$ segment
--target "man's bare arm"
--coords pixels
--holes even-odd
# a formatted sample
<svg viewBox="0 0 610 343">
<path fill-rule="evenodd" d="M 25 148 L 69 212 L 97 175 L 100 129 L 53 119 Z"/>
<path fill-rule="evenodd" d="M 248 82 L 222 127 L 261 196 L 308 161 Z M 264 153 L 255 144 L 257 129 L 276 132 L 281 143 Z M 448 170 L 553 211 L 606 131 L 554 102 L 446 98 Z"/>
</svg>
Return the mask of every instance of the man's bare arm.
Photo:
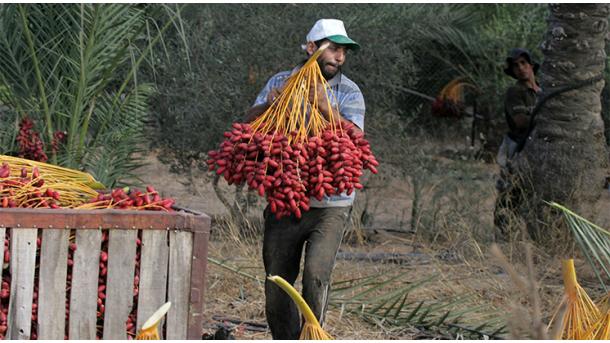
<svg viewBox="0 0 610 343">
<path fill-rule="evenodd" d="M 266 111 L 269 107 L 269 106 L 266 102 L 265 104 L 257 105 L 252 107 L 246 111 L 245 122 L 249 123 L 253 121 L 259 116 Z"/>
</svg>

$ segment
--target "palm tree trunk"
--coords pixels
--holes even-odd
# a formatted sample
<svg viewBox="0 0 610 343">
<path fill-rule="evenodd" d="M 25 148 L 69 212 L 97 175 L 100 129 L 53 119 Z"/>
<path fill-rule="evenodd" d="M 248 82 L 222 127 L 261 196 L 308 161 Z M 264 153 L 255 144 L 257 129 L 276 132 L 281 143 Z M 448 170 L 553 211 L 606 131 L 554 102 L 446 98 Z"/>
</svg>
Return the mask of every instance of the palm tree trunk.
<svg viewBox="0 0 610 343">
<path fill-rule="evenodd" d="M 587 213 L 601 193 L 608 166 L 608 155 L 604 133 L 604 125 L 601 115 L 601 92 L 605 81 L 599 81 L 564 93 L 546 101 L 536 117 L 536 125 L 523 151 L 516 162 L 519 174 L 525 182 L 526 197 L 534 215 L 526 218 L 529 226 L 539 233 L 541 219 L 548 223 L 550 218 L 541 218 L 545 206 L 542 200 L 559 202 Z M 603 73 L 606 60 L 605 45 L 610 4 L 575 4 L 551 4 L 547 31 L 541 46 L 544 56 L 540 79 L 545 95 L 559 87 L 597 76 Z"/>
</svg>

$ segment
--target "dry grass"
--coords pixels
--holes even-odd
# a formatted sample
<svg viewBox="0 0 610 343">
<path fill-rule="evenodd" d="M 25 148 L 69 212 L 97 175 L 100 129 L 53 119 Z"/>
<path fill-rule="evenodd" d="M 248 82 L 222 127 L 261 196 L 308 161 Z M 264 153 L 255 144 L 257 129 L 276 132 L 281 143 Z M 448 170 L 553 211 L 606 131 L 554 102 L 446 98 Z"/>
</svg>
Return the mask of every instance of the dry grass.
<svg viewBox="0 0 610 343">
<path fill-rule="evenodd" d="M 338 260 L 333 276 L 334 282 L 371 275 L 388 275 L 405 271 L 407 281 L 415 281 L 436 275 L 435 280 L 413 291 L 409 296 L 411 300 L 440 301 L 447 298 L 469 294 L 471 298 L 463 308 L 481 308 L 465 316 L 463 322 L 475 324 L 486 321 L 489 314 L 521 313 L 513 318 L 530 318 L 523 313 L 531 313 L 532 299 L 519 292 L 504 269 L 492 259 L 489 251 L 493 235 L 494 181 L 497 166 L 463 158 L 459 150 L 452 149 L 452 155 L 440 153 L 438 147 L 424 146 L 419 142 L 405 143 L 404 148 L 393 146 L 401 161 L 387 161 L 380 174 L 369 178 L 364 192 L 359 193 L 353 212 L 353 228 L 346 237 L 341 250 L 355 252 L 419 253 L 429 257 L 427 265 L 415 260 L 410 264 L 391 264 Z M 206 303 L 206 331 L 211 332 L 218 323 L 213 316 L 227 317 L 265 324 L 262 253 L 261 204 L 256 202 L 237 223 L 226 211 L 210 211 L 222 207 L 214 192 L 211 178 L 198 172 L 183 183 L 188 191 L 183 197 L 179 191 L 183 185 L 176 182 L 150 182 L 171 186 L 164 193 L 176 197 L 180 203 L 214 214 L 214 224 L 210 247 L 210 256 L 224 263 L 225 267 L 209 263 Z M 521 275 L 534 275 L 538 285 L 540 320 L 546 324 L 563 296 L 560 266 L 561 256 L 578 254 L 556 222 L 548 227 L 551 233 L 545 244 L 532 247 L 532 273 L 528 272 L 528 265 L 524 245 L 525 238 L 523 221 L 515 217 L 515 228 L 510 240 L 499 245 L 508 262 Z M 370 323 L 356 315 L 330 306 L 324 328 L 337 339 L 390 339 L 447 338 L 446 333 L 432 332 L 411 325 L 398 328 L 382 323 Z M 575 257 L 580 282 L 595 299 L 601 294 L 595 275 L 583 260 Z M 237 339 L 270 339 L 270 332 L 256 332 L 237 327 L 233 331 Z M 522 322 L 509 322 L 515 337 L 535 337 Z M 230 201 L 236 192 L 222 181 L 220 185 Z M 155 167 L 149 172 L 160 180 L 171 178 Z M 383 228 L 402 230 L 403 233 L 378 230 Z M 412 149 L 421 149 L 419 154 Z"/>
<path fill-rule="evenodd" d="M 338 281 L 373 275 L 388 275 L 403 271 L 408 274 L 406 280 L 415 281 L 435 276 L 435 280 L 413 291 L 409 296 L 412 300 L 439 301 L 448 298 L 467 295 L 472 297 L 463 306 L 471 308 L 481 307 L 479 311 L 467 314 L 461 321 L 473 327 L 490 319 L 490 314 L 501 315 L 514 308 L 515 287 L 511 285 L 509 276 L 496 263 L 491 261 L 488 246 L 473 239 L 463 241 L 461 254 L 448 259 L 440 245 L 430 246 L 412 235 L 395 238 L 390 235 L 375 238 L 369 235 L 363 244 L 354 243 L 342 245 L 342 251 L 361 252 L 399 252 L 406 253 L 416 251 L 432 257 L 427 264 L 402 265 L 338 260 L 333 275 L 333 281 Z M 210 332 L 218 323 L 211 316 L 238 318 L 243 321 L 265 323 L 264 306 L 264 295 L 261 239 L 244 238 L 228 218 L 223 218 L 215 222 L 213 239 L 210 243 L 210 256 L 221 261 L 225 267 L 209 263 L 207 307 L 208 320 L 206 324 Z M 341 339 L 406 339 L 448 337 L 436 332 L 431 332 L 412 326 L 398 328 L 379 322 L 375 324 L 365 321 L 358 316 L 330 305 L 325 328 L 332 336 Z M 560 273 L 554 259 L 538 251 L 534 251 L 536 259 L 533 272 L 539 279 L 541 320 L 546 322 L 561 297 L 562 291 Z M 523 250 L 511 242 L 503 244 L 503 250 L 512 251 L 510 261 L 519 270 L 528 270 Z M 269 332 L 254 332 L 238 327 L 233 331 L 237 339 L 271 339 Z M 521 304 L 527 306 L 529 299 L 520 299 Z M 300 280 L 297 280 L 297 289 L 300 289 Z"/>
<path fill-rule="evenodd" d="M 495 196 L 494 177 L 498 173 L 496 165 L 473 160 L 469 144 L 463 137 L 469 133 L 469 128 L 463 128 L 454 135 L 447 135 L 445 141 L 423 137 L 405 136 L 405 128 L 397 124 L 398 120 L 387 120 L 387 126 L 367 134 L 391 138 L 387 143 L 374 146 L 382 164 L 379 175 L 368 177 L 363 193 L 359 191 L 354 208 L 353 228 L 344 241 L 343 250 L 357 252 L 419 252 L 431 257 L 428 264 L 401 265 L 363 262 L 338 261 L 333 276 L 334 281 L 375 274 L 386 275 L 404 270 L 412 282 L 436 274 L 437 280 L 416 290 L 411 296 L 417 300 L 435 300 L 471 293 L 473 298 L 467 306 L 497 309 L 496 313 L 503 314 L 515 309 L 531 311 L 532 300 L 518 290 L 505 270 L 492 259 L 489 251 L 493 235 L 493 213 Z M 260 214 L 264 202 L 257 198 L 238 225 L 231 217 L 212 187 L 213 177 L 192 167 L 188 178 L 164 172 L 168 167 L 160 164 L 153 155 L 147 161 L 151 164 L 140 173 L 148 183 L 156 185 L 167 196 L 175 197 L 179 204 L 214 215 L 214 226 L 209 255 L 240 271 L 240 273 L 209 263 L 206 309 L 208 332 L 218 323 L 211 316 L 218 315 L 265 323 L 263 284 L 245 275 L 251 275 L 263 280 L 261 219 Z M 548 234 L 543 244 L 532 247 L 533 272 L 529 272 L 524 244 L 527 240 L 522 219 L 515 217 L 513 233 L 508 241 L 498 245 L 509 263 L 520 275 L 534 275 L 538 285 L 540 316 L 542 322 L 547 322 L 563 296 L 560 261 L 563 256 L 575 256 L 580 283 L 589 290 L 592 298 L 598 298 L 602 292 L 592 270 L 579 256 L 565 230 L 557 223 L 552 223 L 545 228 Z M 360 317 L 330 307 L 325 328 L 338 339 L 438 338 L 438 333 L 423 332 L 412 326 L 396 329 L 380 323 L 376 325 L 363 321 Z M 270 333 L 238 330 L 234 332 L 238 339 L 269 339 Z M 609 195 L 605 194 L 605 202 L 601 203 L 600 213 L 606 213 L 603 221 L 594 221 L 604 227 L 610 226 Z M 219 185 L 229 201 L 238 194 L 235 188 L 221 181 Z M 371 230 L 382 228 L 415 232 L 415 234 L 395 234 Z M 513 330 L 523 337 L 534 337 L 527 330 Z M 476 322 L 479 318 L 471 314 L 467 319 Z M 479 314 L 483 319 L 486 311 L 482 309 Z M 513 322 L 512 327 L 516 328 L 521 324 Z M 515 318 L 529 318 L 520 315 Z"/>
<path fill-rule="evenodd" d="M 567 239 L 557 233 L 545 244 L 532 247 L 532 259 L 528 260 L 524 243 L 526 235 L 522 221 L 515 219 L 515 229 L 509 241 L 501 243 L 500 247 L 510 265 L 522 275 L 534 276 L 538 298 L 522 294 L 511 282 L 511 277 L 490 255 L 491 239 L 493 235 L 493 208 L 495 195 L 492 181 L 495 169 L 481 162 L 451 160 L 446 158 L 438 158 L 422 162 L 421 168 L 411 169 L 420 176 L 410 175 L 409 180 L 420 182 L 420 186 L 408 188 L 411 192 L 419 191 L 417 202 L 404 203 L 405 209 L 418 218 L 406 216 L 404 209 L 397 229 L 407 231 L 411 223 L 418 223 L 416 233 L 397 233 L 369 230 L 377 225 L 387 227 L 388 214 L 382 215 L 384 195 L 394 197 L 399 190 L 390 182 L 377 182 L 372 178 L 367 181 L 373 186 L 375 194 L 365 194 L 355 205 L 353 227 L 344 240 L 342 251 L 365 252 L 420 253 L 430 257 L 425 264 L 396 264 L 361 262 L 338 260 L 333 275 L 334 282 L 372 275 L 388 275 L 400 272 L 406 272 L 405 280 L 413 282 L 434 276 L 435 280 L 413 291 L 409 296 L 410 300 L 438 302 L 454 297 L 469 295 L 470 299 L 461 306 L 477 310 L 464 315 L 461 322 L 475 327 L 495 316 L 510 326 L 510 335 L 517 338 L 540 337 L 540 327 L 549 320 L 561 299 L 563 292 L 558 254 L 567 250 L 565 244 L 558 248 L 558 242 Z M 212 315 L 237 318 L 243 321 L 265 323 L 261 223 L 260 213 L 243 217 L 238 224 L 228 216 L 216 216 L 213 238 L 210 244 L 210 255 L 236 270 L 211 264 L 209 268 L 207 313 L 208 317 L 207 326 L 210 331 L 218 322 L 211 319 Z M 445 331 L 429 331 L 413 325 L 397 327 L 381 322 L 364 321 L 360 316 L 330 305 L 325 328 L 333 337 L 340 339 L 388 339 L 455 338 Z M 271 339 L 269 332 L 254 332 L 238 327 L 233 331 L 237 339 Z M 596 283 L 593 277 L 587 278 L 582 263 L 576 268 L 583 268 L 583 285 Z M 534 318 L 538 324 L 532 329 L 525 318 Z M 368 211 L 368 223 L 363 224 L 363 213 Z M 511 312 L 513 320 L 501 317 Z M 300 290 L 300 279 L 296 287 Z"/>
</svg>

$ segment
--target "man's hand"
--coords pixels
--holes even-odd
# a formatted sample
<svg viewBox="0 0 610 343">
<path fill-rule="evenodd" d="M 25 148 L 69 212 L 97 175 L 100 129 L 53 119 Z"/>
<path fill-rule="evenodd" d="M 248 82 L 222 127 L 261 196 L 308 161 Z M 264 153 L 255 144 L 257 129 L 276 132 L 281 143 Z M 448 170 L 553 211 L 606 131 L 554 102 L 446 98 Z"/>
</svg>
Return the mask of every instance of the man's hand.
<svg viewBox="0 0 610 343">
<path fill-rule="evenodd" d="M 282 88 L 272 88 L 268 94 L 266 99 L 266 103 L 255 106 L 251 108 L 246 111 L 245 122 L 251 122 L 255 120 L 259 116 L 266 111 L 279 96 L 283 90 L 285 86 L 280 87 Z"/>
<path fill-rule="evenodd" d="M 317 98 L 317 106 L 318 110 L 322 115 L 325 118 L 330 121 L 331 113 L 334 122 L 338 124 L 338 123 L 342 122 L 344 123 L 351 122 L 341 116 L 340 112 L 338 107 L 332 107 L 332 112 L 330 106 L 330 98 L 327 102 L 327 97 L 326 92 L 322 83 L 316 83 L 316 87 L 315 91 L 312 84 L 309 93 L 309 101 L 312 107 L 316 96 Z M 355 125 L 354 124 L 354 129 L 358 131 L 362 131 Z"/>
<path fill-rule="evenodd" d="M 330 116 L 331 110 L 329 106 L 329 101 L 327 101 L 327 97 L 326 92 L 322 83 L 317 83 L 315 89 L 313 83 L 310 87 L 309 94 L 309 101 L 312 106 L 317 99 L 317 109 L 326 119 L 330 120 Z M 332 114 L 335 121 L 337 121 L 341 119 L 338 108 L 334 107 L 332 110 Z"/>
<path fill-rule="evenodd" d="M 272 88 L 268 95 L 267 94 L 267 99 L 266 101 L 268 106 L 271 106 L 279 96 L 283 90 L 284 86 L 279 89 L 277 88 Z"/>
</svg>

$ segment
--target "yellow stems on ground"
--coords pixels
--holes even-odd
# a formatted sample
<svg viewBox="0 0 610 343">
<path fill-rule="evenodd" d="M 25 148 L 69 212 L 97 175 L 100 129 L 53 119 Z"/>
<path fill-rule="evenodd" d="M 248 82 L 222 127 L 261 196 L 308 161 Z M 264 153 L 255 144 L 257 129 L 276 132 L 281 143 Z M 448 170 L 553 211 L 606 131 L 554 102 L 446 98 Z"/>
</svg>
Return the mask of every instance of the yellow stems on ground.
<svg viewBox="0 0 610 343">
<path fill-rule="evenodd" d="M 302 340 L 331 340 L 333 339 L 328 333 L 323 330 L 314 314 L 303 298 L 296 289 L 280 276 L 268 276 L 268 280 L 272 281 L 286 292 L 295 303 L 305 320 L 299 339 Z"/>
<path fill-rule="evenodd" d="M 171 302 L 168 302 L 163 305 L 145 322 L 140 331 L 136 337 L 136 340 L 160 340 L 160 336 L 159 332 L 158 327 L 162 319 L 169 310 L 171 306 Z"/>
<path fill-rule="evenodd" d="M 589 329 L 585 334 L 585 339 L 590 340 L 610 340 L 610 311 L 606 311 L 604 315 L 603 313 L 599 318 Z"/>
<path fill-rule="evenodd" d="M 597 303 L 597 305 L 601 312 L 604 313 L 608 311 L 610 311 L 610 292 L 607 293 L 607 294 L 600 299 Z"/>
<path fill-rule="evenodd" d="M 561 329 L 559 332 L 560 337 L 553 337 L 557 339 L 578 340 L 587 339 L 589 334 L 596 334 L 600 331 L 594 328 L 600 317 L 600 311 L 577 281 L 573 259 L 569 259 L 562 261 L 563 276 L 565 291 L 565 295 L 563 300 L 559 307 L 560 309 L 565 303 L 566 309 L 561 325 Z M 552 323 L 558 311 L 557 310 L 550 323 Z"/>
<path fill-rule="evenodd" d="M 597 302 L 597 306 L 601 314 L 599 318 L 589 329 L 586 334 L 586 339 L 591 340 L 610 340 L 610 293 L 608 293 Z"/>
<path fill-rule="evenodd" d="M 309 136 L 319 136 L 323 130 L 329 127 L 334 130 L 341 123 L 335 123 L 331 101 L 328 95 L 330 87 L 321 72 L 317 60 L 323 51 L 327 48 L 329 44 L 323 44 L 296 73 L 289 77 L 285 84 L 284 89 L 268 109 L 255 120 L 251 124 L 254 132 L 265 134 L 275 132 L 288 136 L 289 142 L 299 142 L 306 141 Z M 325 102 L 330 112 L 326 119 L 318 109 L 318 105 Z M 319 96 L 318 87 L 323 87 L 322 97 Z M 293 132 L 297 134 L 294 136 L 289 134 Z"/>
</svg>

